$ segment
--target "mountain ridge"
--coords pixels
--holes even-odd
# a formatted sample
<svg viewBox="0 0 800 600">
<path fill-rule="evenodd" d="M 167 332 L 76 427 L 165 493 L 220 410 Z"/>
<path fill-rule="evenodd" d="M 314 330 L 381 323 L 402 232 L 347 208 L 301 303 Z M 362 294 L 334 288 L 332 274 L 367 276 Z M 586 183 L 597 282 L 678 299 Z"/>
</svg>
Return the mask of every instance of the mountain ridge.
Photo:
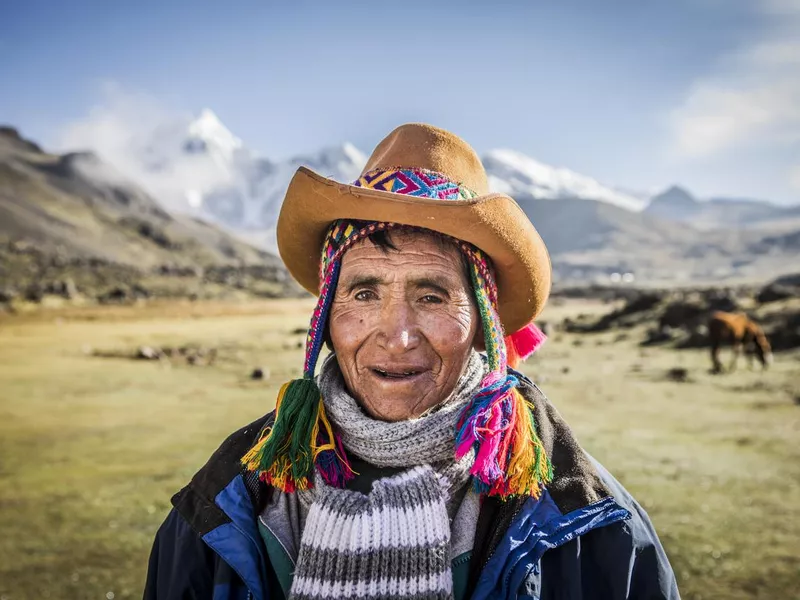
<svg viewBox="0 0 800 600">
<path fill-rule="evenodd" d="M 644 212 L 662 219 L 686 224 L 703 231 L 733 227 L 747 229 L 757 227 L 762 224 L 768 224 L 785 219 L 800 216 L 800 206 L 783 206 L 765 201 L 742 198 L 727 198 L 715 197 L 704 200 L 699 199 L 681 186 L 672 186 L 653 197 Z"/>
<path fill-rule="evenodd" d="M 718 202 L 699 201 L 689 191 L 673 185 L 647 203 L 640 195 L 611 186 L 564 168 L 554 168 L 513 150 L 493 150 L 483 156 L 492 189 L 512 195 L 542 233 L 552 251 L 555 270 L 567 273 L 580 263 L 582 271 L 604 276 L 624 268 L 650 278 L 671 277 L 678 271 L 688 273 L 687 277 L 748 276 L 762 270 L 773 272 L 776 268 L 774 256 L 785 256 L 788 238 L 780 237 L 775 219 L 784 218 L 781 207 L 744 201 L 723 206 Z M 175 197 L 188 213 L 216 222 L 249 243 L 274 251 L 276 247 L 275 227 L 285 191 L 297 168 L 302 165 L 336 181 L 351 182 L 358 177 L 368 157 L 352 144 L 346 143 L 279 161 L 260 156 L 224 126 L 212 111 L 205 111 L 196 120 L 164 127 L 142 145 L 146 150 L 138 159 L 155 178 L 174 173 L 184 186 Z M 191 173 L 201 171 L 196 178 L 180 179 L 181 173 Z M 793 227 L 789 223 L 779 232 L 783 236 L 790 235 Z M 758 248 L 758 253 L 748 255 L 747 248 Z"/>
</svg>

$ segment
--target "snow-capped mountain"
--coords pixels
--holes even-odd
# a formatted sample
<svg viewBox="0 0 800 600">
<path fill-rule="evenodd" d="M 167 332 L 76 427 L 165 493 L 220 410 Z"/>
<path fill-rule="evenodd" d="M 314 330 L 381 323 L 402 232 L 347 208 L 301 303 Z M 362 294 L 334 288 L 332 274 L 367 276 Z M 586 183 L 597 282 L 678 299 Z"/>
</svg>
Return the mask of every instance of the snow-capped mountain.
<svg viewBox="0 0 800 600">
<path fill-rule="evenodd" d="M 274 228 L 285 191 L 298 166 L 305 165 L 326 176 L 342 181 L 352 181 L 357 177 L 367 159 L 357 148 L 349 144 L 327 148 L 313 154 L 296 157 L 285 161 L 274 161 L 258 155 L 228 129 L 211 110 L 205 108 L 195 120 L 179 120 L 162 124 L 129 149 L 127 162 L 136 161 L 136 177 L 172 210 L 189 213 L 223 225 L 238 233 L 247 233 L 247 237 L 270 249 L 274 249 Z"/>
<path fill-rule="evenodd" d="M 193 163 L 204 158 L 208 162 L 205 175 L 212 174 L 210 184 L 208 177 L 184 191 L 188 207 L 235 230 L 250 232 L 270 232 L 274 227 L 286 188 L 297 167 L 304 165 L 324 175 L 343 182 L 354 181 L 366 162 L 365 154 L 349 143 L 283 161 L 274 161 L 258 156 L 224 126 L 212 111 L 205 109 L 195 121 L 182 125 L 182 135 L 176 138 L 174 128 L 167 132 L 157 132 L 147 153 L 156 169 L 180 170 L 181 162 Z M 506 150 L 495 150 L 486 154 L 483 159 L 492 189 L 509 195 L 544 199 L 583 198 L 601 201 L 634 211 L 641 210 L 645 205 L 641 199 L 564 168 L 554 168 L 517 152 Z M 271 234 L 266 234 L 266 246 L 272 246 Z"/>
<path fill-rule="evenodd" d="M 490 187 L 495 191 L 508 194 L 513 197 L 521 196 L 546 199 L 583 198 L 609 203 L 633 211 L 641 211 L 647 203 L 635 196 L 604 185 L 592 178 L 574 172 L 565 168 L 557 168 L 547 165 L 516 151 L 502 149 L 488 152 L 482 159 L 489 177 Z"/>
<path fill-rule="evenodd" d="M 188 136 L 184 147 L 187 152 L 207 152 L 214 157 L 215 161 L 222 164 L 233 161 L 235 156 L 243 147 L 242 141 L 227 129 L 210 109 L 204 109 L 196 120 L 192 121 L 188 127 Z"/>
<path fill-rule="evenodd" d="M 250 241 L 274 250 L 275 246 L 274 230 L 285 192 L 292 177 L 299 166 L 306 166 L 321 174 L 339 181 L 353 181 L 359 174 L 367 158 L 349 143 L 339 146 L 327 148 L 315 154 L 297 157 L 281 162 L 272 162 L 267 159 L 254 157 L 249 161 L 239 166 L 238 177 L 232 182 L 210 190 L 203 196 L 202 209 L 205 214 L 227 226 L 242 233 Z"/>
<path fill-rule="evenodd" d="M 260 156 L 229 130 L 211 110 L 205 109 L 195 118 L 161 124 L 155 131 L 145 132 L 131 153 L 140 165 L 135 177 L 171 210 L 190 213 L 224 226 L 252 243 L 275 251 L 275 226 L 287 186 L 299 166 L 304 165 L 325 176 L 343 182 L 351 182 L 357 178 L 367 160 L 366 154 L 348 143 L 280 161 Z M 698 203 L 688 192 L 675 188 L 655 198 L 653 205 L 646 208 L 649 200 L 641 195 L 603 184 L 592 178 L 564 168 L 552 167 L 516 151 L 503 149 L 488 152 L 482 158 L 493 191 L 506 193 L 515 198 L 531 216 L 544 221 L 570 207 L 570 220 L 574 223 L 586 217 L 588 230 L 598 214 L 608 215 L 611 208 L 625 210 L 614 217 L 617 221 L 630 221 L 630 212 L 642 217 L 671 221 L 685 221 L 690 214 L 693 227 L 700 224 L 696 214 L 701 206 L 707 213 L 714 203 Z M 720 217 L 718 209 L 706 219 L 704 229 L 713 229 L 716 222 L 732 225 Z M 754 207 L 763 211 L 768 207 L 765 203 Z M 550 240 L 557 248 L 563 240 Z M 596 225 L 605 232 L 609 227 Z M 730 212 L 730 203 L 722 207 Z M 643 223 L 643 231 L 652 226 Z"/>
<path fill-rule="evenodd" d="M 777 207 L 746 201 L 696 201 L 688 192 L 675 188 L 658 197 L 648 209 L 646 196 L 607 185 L 565 168 L 552 167 L 512 150 L 493 150 L 483 157 L 491 189 L 511 195 L 536 225 L 552 253 L 554 267 L 562 278 L 578 278 L 627 271 L 649 279 L 684 277 L 732 277 L 760 273 L 785 259 L 787 244 L 784 238 L 765 236 Z M 269 251 L 276 251 L 275 227 L 287 186 L 299 166 L 304 165 L 325 176 L 343 182 L 355 181 L 367 160 L 365 154 L 349 143 L 282 161 L 260 156 L 229 130 L 211 110 L 203 110 L 197 118 L 171 119 L 150 128 L 142 127 L 102 154 L 128 178 L 138 182 L 170 211 L 187 213 L 227 228 L 240 238 Z M 765 223 L 764 231 L 745 230 L 743 223 Z M 790 207 L 779 217 L 799 216 L 800 207 Z"/>
</svg>

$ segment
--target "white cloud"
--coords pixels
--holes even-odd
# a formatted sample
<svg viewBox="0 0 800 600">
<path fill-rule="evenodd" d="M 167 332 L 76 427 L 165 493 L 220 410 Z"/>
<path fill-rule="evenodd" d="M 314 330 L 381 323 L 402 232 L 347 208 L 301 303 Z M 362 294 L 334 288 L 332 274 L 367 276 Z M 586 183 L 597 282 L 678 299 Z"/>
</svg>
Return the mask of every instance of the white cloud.
<svg viewBox="0 0 800 600">
<path fill-rule="evenodd" d="M 702 83 L 695 86 L 683 106 L 673 114 L 676 151 L 681 155 L 692 158 L 710 156 L 742 143 L 758 143 L 795 142 L 800 140 L 800 79 L 788 76 L 758 83 L 752 86 L 711 83 Z"/>
<path fill-rule="evenodd" d="M 191 116 L 172 110 L 148 95 L 127 90 L 114 83 L 107 83 L 101 87 L 100 102 L 89 110 L 86 116 L 66 124 L 61 130 L 54 144 L 63 151 L 92 150 L 105 162 L 110 164 L 126 178 L 142 186 L 169 209 L 181 212 L 190 212 L 198 207 L 196 197 L 229 181 L 231 174 L 208 154 L 183 152 L 182 146 L 186 139 Z"/>
<path fill-rule="evenodd" d="M 760 0 L 759 4 L 765 13 L 778 16 L 795 16 L 800 15 L 800 0 Z"/>
<path fill-rule="evenodd" d="M 782 40 L 770 41 L 755 45 L 742 54 L 740 58 L 744 62 L 749 63 L 754 68 L 776 68 L 780 69 L 784 67 L 788 68 L 800 65 L 800 40 L 786 39 Z"/>
<path fill-rule="evenodd" d="M 760 16 L 767 24 L 764 37 L 740 49 L 729 57 L 722 72 L 713 74 L 694 83 L 682 104 L 670 114 L 673 153 L 679 157 L 692 159 L 713 157 L 731 150 L 747 147 L 788 147 L 792 150 L 800 141 L 800 0 L 761 0 L 758 4 Z"/>
<path fill-rule="evenodd" d="M 800 163 L 791 168 L 789 172 L 789 182 L 791 187 L 796 191 L 800 192 Z"/>
</svg>

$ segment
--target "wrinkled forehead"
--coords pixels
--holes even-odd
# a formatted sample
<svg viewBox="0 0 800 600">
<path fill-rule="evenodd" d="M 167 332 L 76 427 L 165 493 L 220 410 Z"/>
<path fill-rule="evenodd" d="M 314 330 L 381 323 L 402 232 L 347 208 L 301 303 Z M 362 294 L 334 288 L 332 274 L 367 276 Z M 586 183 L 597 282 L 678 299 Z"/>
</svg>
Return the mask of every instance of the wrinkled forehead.
<svg viewBox="0 0 800 600">
<path fill-rule="evenodd" d="M 325 305 L 326 299 L 337 287 L 343 257 L 358 244 L 371 244 L 374 249 L 387 253 L 400 252 L 392 237 L 402 232 L 418 233 L 423 237 L 409 238 L 401 236 L 398 240 L 427 240 L 428 245 L 435 245 L 442 256 L 448 246 L 456 249 L 460 267 L 458 270 L 474 293 L 479 305 L 483 306 L 488 313 L 496 310 L 498 300 L 494 271 L 490 258 L 474 245 L 428 229 L 387 222 L 376 222 L 341 219 L 332 223 L 328 231 L 323 244 L 319 273 L 321 306 Z M 319 316 L 324 318 L 325 314 Z"/>
<path fill-rule="evenodd" d="M 363 274 L 388 279 L 395 279 L 399 277 L 418 279 L 428 277 L 449 280 L 451 288 L 459 285 L 467 289 L 471 288 L 469 259 L 460 249 L 458 241 L 435 233 L 417 229 L 398 228 L 393 230 L 377 232 L 355 243 L 342 257 L 340 278 L 347 279 Z"/>
</svg>

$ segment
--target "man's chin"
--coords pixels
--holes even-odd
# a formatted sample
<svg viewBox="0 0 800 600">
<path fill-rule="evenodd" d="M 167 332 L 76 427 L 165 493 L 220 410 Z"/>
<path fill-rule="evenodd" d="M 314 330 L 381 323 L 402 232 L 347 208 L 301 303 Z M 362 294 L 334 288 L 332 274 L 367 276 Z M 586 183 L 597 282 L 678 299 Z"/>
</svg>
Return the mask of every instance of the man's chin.
<svg viewBox="0 0 800 600">
<path fill-rule="evenodd" d="M 404 389 L 398 384 L 389 389 L 375 389 L 372 394 L 365 394 L 365 401 L 360 403 L 366 412 L 375 419 L 387 422 L 396 422 L 416 418 L 437 404 L 420 403 L 420 398 L 430 397 L 426 390 L 421 390 L 417 388 Z"/>
</svg>

